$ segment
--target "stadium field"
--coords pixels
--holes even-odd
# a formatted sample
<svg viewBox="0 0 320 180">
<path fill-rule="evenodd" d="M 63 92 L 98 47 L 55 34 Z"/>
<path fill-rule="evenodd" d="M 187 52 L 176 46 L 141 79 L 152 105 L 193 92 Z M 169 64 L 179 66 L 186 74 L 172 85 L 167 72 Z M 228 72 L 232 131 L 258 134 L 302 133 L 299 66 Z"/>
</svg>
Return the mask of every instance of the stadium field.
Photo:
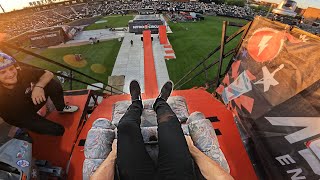
<svg viewBox="0 0 320 180">
<path fill-rule="evenodd" d="M 100 19 L 99 21 L 107 21 L 105 22 L 99 23 L 95 23 L 88 26 L 83 30 L 91 30 L 102 29 L 106 29 L 106 26 L 110 28 L 110 27 L 114 28 L 121 27 L 127 27 L 128 25 L 128 21 L 133 19 L 134 16 L 132 15 L 126 15 L 122 16 L 107 16 Z"/>
<path fill-rule="evenodd" d="M 173 32 L 174 33 L 168 35 L 169 40 L 173 47 L 175 54 L 177 58 L 172 60 L 167 61 L 167 66 L 170 78 L 173 82 L 177 82 L 181 78 L 191 69 L 197 64 L 205 57 L 214 49 L 220 44 L 221 38 L 222 25 L 223 21 L 228 21 L 246 24 L 247 21 L 239 19 L 215 16 L 206 16 L 204 21 L 198 22 L 176 23 L 169 22 L 169 24 Z M 203 74 L 186 84 L 180 89 L 185 89 L 190 88 L 196 86 L 203 86 L 206 80 L 204 72 Z M 225 53 L 237 45 L 240 38 L 240 35 L 239 37 L 230 42 L 226 47 Z M 217 70 L 214 68 L 208 69 L 208 79 L 213 80 L 216 75 Z M 239 28 L 235 27 L 228 27 L 227 31 L 227 35 L 231 35 Z M 219 51 L 214 57 L 207 61 L 207 64 L 211 63 L 215 58 L 216 60 L 219 56 Z M 224 68 L 229 62 L 224 62 Z"/>
<path fill-rule="evenodd" d="M 52 49 L 49 48 L 42 51 L 39 53 L 43 56 L 69 66 L 70 67 L 88 75 L 102 81 L 107 84 L 108 80 L 108 76 L 110 76 L 118 53 L 121 45 L 117 40 L 109 40 L 111 41 L 106 41 L 93 45 L 90 44 L 81 46 Z M 27 57 L 24 61 L 25 63 L 29 64 L 49 70 L 53 72 L 62 71 L 67 71 L 56 65 L 42 61 L 36 58 Z M 83 60 L 78 63 L 71 60 L 76 66 L 71 66 L 67 63 L 68 57 L 71 57 L 75 54 L 81 54 Z M 81 83 L 73 82 L 73 89 L 86 89 L 86 85 Z M 75 78 L 82 80 L 89 83 L 96 83 L 80 75 L 74 74 Z M 69 89 L 69 83 L 64 83 L 64 89 L 67 90 Z M 78 67 L 82 65 L 84 67 Z M 98 64 L 100 65 L 93 65 Z M 96 72 L 92 71 L 95 70 Z"/>
<path fill-rule="evenodd" d="M 199 22 L 177 23 L 169 23 L 173 33 L 168 35 L 170 42 L 172 45 L 176 55 L 177 59 L 167 61 L 167 66 L 170 78 L 173 82 L 177 82 L 183 75 L 191 69 L 214 49 L 220 44 L 222 22 L 225 20 L 246 24 L 246 21 L 237 19 L 222 17 L 206 16 L 204 21 Z M 67 47 L 67 48 L 32 50 L 33 51 L 61 63 L 68 65 L 63 59 L 65 55 L 81 54 L 88 64 L 84 67 L 80 68 L 72 67 L 88 75 L 107 83 L 107 78 L 111 75 L 114 64 L 121 45 L 116 39 L 93 45 L 85 45 L 74 47 Z M 17 53 L 15 57 L 18 59 L 25 59 L 24 62 L 56 72 L 57 70 L 63 71 L 60 67 L 28 57 L 21 53 Z M 204 73 L 181 88 L 184 89 L 190 88 L 196 86 L 203 86 L 206 80 Z M 119 22 L 121 26 L 126 26 L 127 22 L 134 17 L 132 16 L 119 16 L 115 17 L 104 17 L 107 19 L 111 19 L 115 18 L 116 22 L 120 18 L 123 22 Z M 106 67 L 106 71 L 101 74 L 93 72 L 91 68 L 91 64 L 101 64 Z M 208 77 L 211 81 L 216 74 L 216 69 L 215 68 L 208 70 Z M 240 37 L 239 37 L 227 45 L 226 51 L 232 47 L 236 46 Z M 87 88 L 85 84 L 73 83 L 73 89 Z M 229 27 L 226 35 L 230 35 L 238 29 L 237 27 Z M 88 81 L 84 79 L 79 75 L 75 75 L 76 78 L 84 80 L 90 83 L 95 83 L 92 81 Z M 67 82 L 64 86 L 66 90 L 70 88 Z M 220 54 L 218 53 L 214 57 L 216 60 Z M 207 64 L 213 61 L 212 57 Z M 224 65 L 228 63 L 227 61 Z"/>
</svg>

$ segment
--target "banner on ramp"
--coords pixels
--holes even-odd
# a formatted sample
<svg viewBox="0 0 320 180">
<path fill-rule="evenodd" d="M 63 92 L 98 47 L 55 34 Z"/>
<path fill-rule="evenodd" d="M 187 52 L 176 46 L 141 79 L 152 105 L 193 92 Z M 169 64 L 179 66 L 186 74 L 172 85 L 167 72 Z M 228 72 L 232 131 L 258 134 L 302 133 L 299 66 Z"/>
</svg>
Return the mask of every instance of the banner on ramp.
<svg viewBox="0 0 320 180">
<path fill-rule="evenodd" d="M 238 120 L 242 126 L 252 139 L 261 164 L 262 165 L 267 179 L 320 179 L 320 162 L 318 158 L 320 150 L 320 69 L 320 41 L 319 37 L 298 29 L 260 17 L 256 17 L 251 26 L 239 50 L 229 71 L 216 91 L 220 94 L 224 102 Z"/>
</svg>

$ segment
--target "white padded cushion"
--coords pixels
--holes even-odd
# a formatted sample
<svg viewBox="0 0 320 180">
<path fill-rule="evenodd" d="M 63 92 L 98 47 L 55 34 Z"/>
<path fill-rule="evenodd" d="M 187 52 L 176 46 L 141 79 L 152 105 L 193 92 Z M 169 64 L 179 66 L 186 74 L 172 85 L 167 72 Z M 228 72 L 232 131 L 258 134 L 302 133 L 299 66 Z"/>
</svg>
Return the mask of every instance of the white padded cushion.
<svg viewBox="0 0 320 180">
<path fill-rule="evenodd" d="M 169 105 L 175 113 L 180 121 L 184 122 L 188 119 L 189 115 L 188 110 L 186 103 L 185 98 L 184 98 L 180 96 L 171 96 L 173 97 L 169 97 L 168 101 L 167 101 Z M 143 100 L 143 103 L 144 109 L 142 113 L 141 120 L 141 127 L 148 127 L 157 126 L 157 123 L 156 114 L 153 110 L 152 106 L 155 100 L 156 99 L 149 99 L 147 100 Z M 113 110 L 112 123 L 117 126 L 120 120 L 127 110 L 127 108 L 131 105 L 131 101 L 120 101 L 114 104 Z"/>
<path fill-rule="evenodd" d="M 199 112 L 196 112 L 192 113 L 187 121 L 190 135 L 193 141 L 195 146 L 205 154 L 219 164 L 226 172 L 230 173 L 230 169 L 226 159 L 221 149 L 214 129 L 210 120 L 204 118 L 206 117 L 201 113 Z"/>
<path fill-rule="evenodd" d="M 103 159 L 85 159 L 83 165 L 83 180 L 89 180 L 91 175 L 95 172 L 102 163 L 105 160 Z"/>
<path fill-rule="evenodd" d="M 93 122 L 92 128 L 88 131 L 87 137 L 84 148 L 84 154 L 86 159 L 85 160 L 83 164 L 83 179 L 85 180 L 89 180 L 92 174 L 100 165 L 109 154 L 111 152 L 112 148 L 112 143 L 115 137 L 115 134 L 116 128 L 108 119 L 102 118 L 100 118 Z"/>
<path fill-rule="evenodd" d="M 102 159 L 106 158 L 109 153 L 110 153 L 113 140 L 115 137 L 115 135 L 114 130 L 110 129 L 104 129 L 98 128 L 100 129 L 90 129 L 88 133 L 86 141 L 84 150 L 85 158 L 94 159 Z"/>
</svg>

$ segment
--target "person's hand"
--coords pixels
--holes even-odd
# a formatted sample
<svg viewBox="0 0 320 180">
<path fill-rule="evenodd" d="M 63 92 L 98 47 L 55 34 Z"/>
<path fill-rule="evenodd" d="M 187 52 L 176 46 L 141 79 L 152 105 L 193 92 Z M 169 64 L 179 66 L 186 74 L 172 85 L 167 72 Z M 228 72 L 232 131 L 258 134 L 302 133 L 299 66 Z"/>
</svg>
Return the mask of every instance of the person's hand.
<svg viewBox="0 0 320 180">
<path fill-rule="evenodd" d="M 112 145 L 112 149 L 108 156 L 107 157 L 94 173 L 90 176 L 90 180 L 114 180 L 115 170 L 115 166 L 117 155 L 117 139 L 114 139 Z"/>
<path fill-rule="evenodd" d="M 192 136 L 185 135 L 185 137 L 188 147 L 190 151 L 194 149 L 195 148 L 196 148 L 191 137 Z"/>
<path fill-rule="evenodd" d="M 116 159 L 117 155 L 117 139 L 114 139 L 113 143 L 112 144 L 112 150 L 109 155 L 111 155 L 115 157 Z"/>
<path fill-rule="evenodd" d="M 33 87 L 32 95 L 31 96 L 32 100 L 35 105 L 40 104 L 41 104 L 41 103 L 46 101 L 45 93 L 43 88 L 35 86 L 36 87 Z"/>
</svg>

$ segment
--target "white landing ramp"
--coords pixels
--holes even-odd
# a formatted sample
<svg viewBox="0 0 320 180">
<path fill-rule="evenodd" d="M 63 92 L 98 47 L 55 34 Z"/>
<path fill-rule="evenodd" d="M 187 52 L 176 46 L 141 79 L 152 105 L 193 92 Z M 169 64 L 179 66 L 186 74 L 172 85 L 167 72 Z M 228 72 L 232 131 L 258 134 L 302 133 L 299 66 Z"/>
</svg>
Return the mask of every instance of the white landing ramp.
<svg viewBox="0 0 320 180">
<path fill-rule="evenodd" d="M 165 82 L 166 82 L 170 79 L 169 76 L 165 60 L 164 58 L 165 54 L 165 50 L 163 46 L 164 45 L 161 45 L 159 40 L 158 38 L 158 34 L 152 34 L 153 40 L 152 44 L 153 48 L 153 52 L 155 64 L 156 73 L 158 85 L 159 91 L 159 93 L 162 86 L 163 86 Z"/>
<path fill-rule="evenodd" d="M 123 90 L 125 93 L 129 93 L 129 85 L 132 80 L 138 80 L 140 84 L 142 93 L 144 90 L 144 54 L 143 43 L 141 40 L 142 35 L 136 35 L 133 33 L 126 33 L 124 38 L 120 49 L 112 72 L 112 76 L 125 75 L 125 82 Z M 156 73 L 159 91 L 165 82 L 166 82 L 170 79 L 169 76 L 166 64 L 164 57 L 165 55 L 165 51 L 164 47 L 160 43 L 158 38 L 158 34 L 152 34 L 153 42 L 152 42 Z M 133 40 L 133 46 L 131 46 L 130 41 Z"/>
<path fill-rule="evenodd" d="M 141 91 L 144 92 L 144 60 L 143 43 L 141 40 L 141 36 L 143 35 L 136 35 L 133 33 L 126 33 L 123 40 L 122 44 L 117 57 L 112 73 L 112 76 L 117 75 L 124 75 L 125 77 L 125 82 L 123 90 L 124 92 L 129 93 L 129 85 L 131 81 L 135 79 L 135 80 L 139 81 L 141 87 Z M 133 46 L 131 46 L 130 41 L 133 40 Z"/>
</svg>

